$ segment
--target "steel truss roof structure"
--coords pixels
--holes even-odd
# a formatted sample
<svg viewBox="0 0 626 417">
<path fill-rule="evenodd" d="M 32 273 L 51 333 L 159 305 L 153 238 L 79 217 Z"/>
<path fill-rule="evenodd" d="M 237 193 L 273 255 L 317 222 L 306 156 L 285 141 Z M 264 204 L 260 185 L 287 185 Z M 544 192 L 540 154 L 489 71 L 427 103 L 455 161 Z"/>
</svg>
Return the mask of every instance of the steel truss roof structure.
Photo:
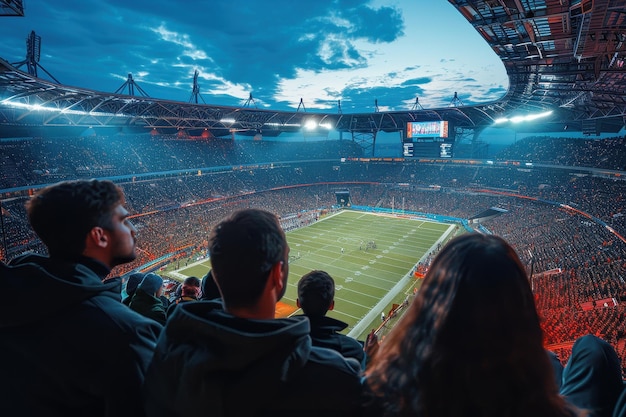
<svg viewBox="0 0 626 417">
<path fill-rule="evenodd" d="M 503 62 L 509 78 L 509 90 L 501 100 L 477 106 L 451 105 L 445 108 L 351 114 L 298 111 L 292 112 L 188 103 L 102 92 L 56 84 L 17 70 L 0 58 L 0 136 L 10 136 L 10 130 L 59 126 L 108 127 L 165 131 L 183 130 L 192 134 L 207 130 L 215 136 L 224 136 L 234 132 L 271 136 L 300 130 L 303 126 L 312 123 L 355 134 L 402 131 L 408 121 L 446 120 L 456 129 L 478 132 L 491 125 L 496 118 L 553 110 L 553 115 L 539 127 L 539 131 L 571 130 L 591 134 L 603 132 L 618 132 L 624 125 L 626 107 L 626 0 L 486 0 L 476 1 L 448 0 L 472 24 Z"/>
<path fill-rule="evenodd" d="M 626 0 L 500 0 L 470 1 L 449 0 L 475 28 L 504 63 L 510 82 L 509 92 L 500 102 L 505 108 L 525 110 L 560 109 L 560 123 L 576 130 L 585 130 L 585 124 L 591 127 L 595 126 L 597 131 L 616 132 L 623 126 L 626 109 Z"/>
<path fill-rule="evenodd" d="M 24 13 L 23 0 L 0 0 L 0 16 L 19 16 L 23 17 Z"/>
</svg>

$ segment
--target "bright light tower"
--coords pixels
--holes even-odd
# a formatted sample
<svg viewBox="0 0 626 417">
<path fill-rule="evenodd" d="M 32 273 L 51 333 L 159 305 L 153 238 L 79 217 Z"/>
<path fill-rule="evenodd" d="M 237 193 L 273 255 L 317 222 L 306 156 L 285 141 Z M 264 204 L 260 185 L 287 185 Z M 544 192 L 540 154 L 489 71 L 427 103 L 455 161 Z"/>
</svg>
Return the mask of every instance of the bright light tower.
<svg viewBox="0 0 626 417">
<path fill-rule="evenodd" d="M 53 76 L 39 63 L 41 54 L 41 36 L 38 35 L 32 30 L 26 41 L 27 49 L 26 58 L 22 61 L 13 64 L 18 70 L 21 66 L 26 65 L 29 74 L 38 77 L 37 68 L 41 69 L 58 84 L 62 84 Z"/>
</svg>

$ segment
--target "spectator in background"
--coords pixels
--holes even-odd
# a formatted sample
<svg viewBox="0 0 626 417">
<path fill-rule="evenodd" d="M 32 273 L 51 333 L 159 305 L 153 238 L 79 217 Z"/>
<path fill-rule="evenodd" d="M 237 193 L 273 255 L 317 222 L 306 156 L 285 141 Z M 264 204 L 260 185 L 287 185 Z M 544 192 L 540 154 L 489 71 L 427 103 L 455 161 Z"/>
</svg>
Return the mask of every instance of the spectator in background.
<svg viewBox="0 0 626 417">
<path fill-rule="evenodd" d="M 560 392 L 569 402 L 588 412 L 590 417 L 611 417 L 618 398 L 624 386 L 622 380 L 620 359 L 612 346 L 605 341 L 593 335 L 585 335 L 576 340 L 572 348 L 572 354 L 563 371 L 563 382 Z"/>
<path fill-rule="evenodd" d="M 145 371 L 151 358 L 161 326 L 130 310 L 120 302 L 121 287 L 118 280 L 103 282 L 113 267 L 135 259 L 135 227 L 129 222 L 122 191 L 110 181 L 91 180 L 64 182 L 49 186 L 37 192 L 26 205 L 31 226 L 48 248 L 49 257 L 31 254 L 18 257 L 0 276 L 1 287 L 12 294 L 28 294 L 28 302 L 20 297 L 7 297 L 0 306 L 0 416 L 142 416 L 144 412 L 139 397 Z"/>
<path fill-rule="evenodd" d="M 171 303 L 169 297 L 166 295 L 164 290 L 162 290 L 160 295 L 158 297 L 160 300 L 162 304 L 165 311 L 168 309 Z"/>
<path fill-rule="evenodd" d="M 155 273 L 147 273 L 139 285 L 130 303 L 129 307 L 133 310 L 146 317 L 156 321 L 163 325 L 166 321 L 166 311 L 161 298 L 163 290 L 163 279 Z"/>
<path fill-rule="evenodd" d="M 289 249 L 285 235 L 275 215 L 258 209 L 247 209 L 235 213 L 214 228 L 209 239 L 209 248 L 213 274 L 222 295 L 223 302 L 184 303 L 179 306 L 169 320 L 161 337 L 146 379 L 144 399 L 148 416 L 197 416 L 209 414 L 216 416 L 349 416 L 357 413 L 360 400 L 361 388 L 358 361 L 345 358 L 333 350 L 311 346 L 309 322 L 305 317 L 274 319 L 276 304 L 282 297 L 287 287 Z"/>
<path fill-rule="evenodd" d="M 191 276 L 185 279 L 182 284 L 181 296 L 175 299 L 170 305 L 167 310 L 167 317 L 171 316 L 175 308 L 181 303 L 195 301 L 197 301 L 201 291 L 201 281 L 196 277 Z"/>
<path fill-rule="evenodd" d="M 125 290 L 126 296 L 122 301 L 125 305 L 129 306 L 133 296 L 134 295 L 139 284 L 144 278 L 144 274 L 140 272 L 137 272 L 130 274 L 126 282 Z"/>
<path fill-rule="evenodd" d="M 334 309 L 335 284 L 333 279 L 327 272 L 319 270 L 313 270 L 301 277 L 297 286 L 298 297 L 296 301 L 297 305 L 309 319 L 311 328 L 311 336 L 313 345 L 332 349 L 340 353 L 345 357 L 355 358 L 363 367 L 365 364 L 365 354 L 363 350 L 363 345 L 353 338 L 339 333 L 346 328 L 348 324 L 336 319 L 326 316 L 327 312 Z"/>
<path fill-rule="evenodd" d="M 213 277 L 211 269 L 209 270 L 202 280 L 202 286 L 201 284 L 202 291 L 201 300 L 213 300 L 221 298 L 221 293 L 220 295 L 219 289 Z"/>
<path fill-rule="evenodd" d="M 448 243 L 434 260 L 415 299 L 405 314 L 381 344 L 366 373 L 366 385 L 373 395 L 365 410 L 372 415 L 405 415 L 451 417 L 456 416 L 508 417 L 520 416 L 569 417 L 580 413 L 559 395 L 550 360 L 543 346 L 540 323 L 525 270 L 513 248 L 499 237 L 474 233 L 458 236 Z"/>
</svg>

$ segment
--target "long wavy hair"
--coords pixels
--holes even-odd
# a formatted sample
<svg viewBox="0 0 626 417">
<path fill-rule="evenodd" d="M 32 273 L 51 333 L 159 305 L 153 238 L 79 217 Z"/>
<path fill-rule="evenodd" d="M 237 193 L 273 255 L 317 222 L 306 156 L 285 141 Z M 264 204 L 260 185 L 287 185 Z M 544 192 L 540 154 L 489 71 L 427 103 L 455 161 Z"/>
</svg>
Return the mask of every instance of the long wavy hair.
<svg viewBox="0 0 626 417">
<path fill-rule="evenodd" d="M 559 396 L 549 358 L 543 346 L 543 336 L 530 285 L 525 270 L 513 248 L 500 237 L 471 233 L 456 237 L 445 246 L 432 263 L 417 296 L 404 316 L 383 342 L 366 372 L 366 383 L 376 403 L 390 416 L 454 417 L 573 416 L 576 411 Z"/>
</svg>

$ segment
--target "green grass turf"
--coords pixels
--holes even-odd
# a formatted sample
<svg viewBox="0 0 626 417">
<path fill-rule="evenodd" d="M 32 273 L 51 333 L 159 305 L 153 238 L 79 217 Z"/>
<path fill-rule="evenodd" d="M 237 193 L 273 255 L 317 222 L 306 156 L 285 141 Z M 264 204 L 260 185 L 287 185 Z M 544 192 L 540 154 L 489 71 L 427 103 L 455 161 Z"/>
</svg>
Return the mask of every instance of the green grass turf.
<svg viewBox="0 0 626 417">
<path fill-rule="evenodd" d="M 281 302 L 295 306 L 297 295 L 297 283 L 301 276 L 314 269 L 326 270 L 334 279 L 336 287 L 335 307 L 328 315 L 348 323 L 349 327 L 343 331 L 363 341 L 370 329 L 380 325 L 380 312 L 388 313 L 393 303 L 400 304 L 408 294 L 412 294 L 416 281 L 409 273 L 420 260 L 452 231 L 453 226 L 425 220 L 418 220 L 347 210 L 328 216 L 309 226 L 288 232 L 287 239 L 291 249 L 290 255 L 288 288 Z M 211 265 L 208 260 L 178 271 L 181 275 L 203 277 Z M 366 244 L 374 240 L 376 249 L 366 249 Z"/>
</svg>

